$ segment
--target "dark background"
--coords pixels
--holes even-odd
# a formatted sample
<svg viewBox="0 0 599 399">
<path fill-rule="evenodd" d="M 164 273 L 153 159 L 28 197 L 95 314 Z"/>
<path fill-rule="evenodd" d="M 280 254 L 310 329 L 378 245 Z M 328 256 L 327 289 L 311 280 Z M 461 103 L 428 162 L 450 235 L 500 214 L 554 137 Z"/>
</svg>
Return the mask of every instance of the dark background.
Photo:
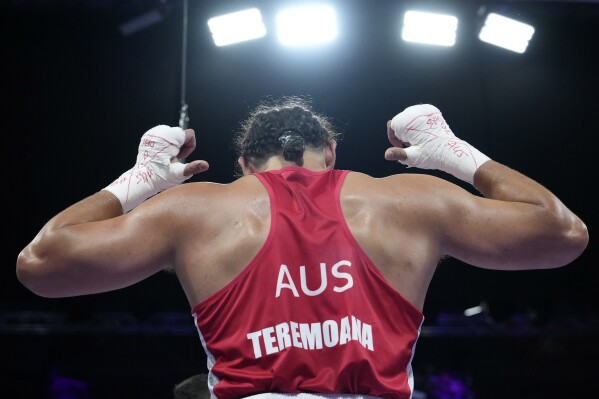
<svg viewBox="0 0 599 399">
<path fill-rule="evenodd" d="M 505 272 L 477 269 L 453 260 L 443 262 L 433 280 L 425 308 L 426 319 L 414 361 L 417 388 L 434 397 L 435 378 L 445 373 L 466 385 L 474 398 L 531 398 L 596 397 L 599 318 L 597 292 L 597 248 L 592 235 L 597 222 L 597 140 L 599 121 L 599 4 L 594 1 L 331 1 L 340 16 L 340 34 L 336 42 L 313 49 L 281 48 L 273 31 L 263 39 L 221 48 L 214 47 L 206 23 L 209 17 L 257 5 L 271 29 L 275 13 L 288 1 L 189 1 L 186 98 L 190 108 L 190 127 L 195 129 L 199 147 L 189 159 L 207 159 L 212 169 L 191 181 L 232 182 L 236 157 L 231 147 L 232 134 L 250 109 L 267 96 L 310 95 L 317 109 L 332 118 L 345 135 L 338 146 L 338 169 L 357 169 L 375 176 L 407 172 L 403 166 L 384 161 L 386 121 L 411 104 L 431 103 L 439 107 L 455 133 L 492 157 L 542 182 L 588 224 L 592 240 L 584 254 L 569 265 L 556 270 Z M 19 284 L 13 271 L 17 255 L 49 218 L 72 203 L 104 187 L 133 164 L 140 135 L 157 124 L 178 125 L 182 78 L 182 1 L 13 1 L 3 2 L 0 11 L 2 138 L 6 165 L 4 236 L 7 243 L 0 282 L 0 397 L 47 398 L 69 391 L 77 398 L 168 398 L 173 385 L 190 375 L 205 371 L 205 356 L 192 323 L 188 305 L 173 275 L 160 274 L 120 291 L 78 298 L 48 299 L 35 296 Z M 456 46 L 449 48 L 409 44 L 400 40 L 401 15 L 414 4 L 418 9 L 451 13 L 460 19 Z M 536 31 L 526 54 L 517 54 L 478 41 L 477 32 L 487 11 L 499 12 L 535 26 Z M 129 36 L 121 35 L 119 25 L 151 9 L 161 9 L 164 20 Z M 463 310 L 483 302 L 487 312 L 472 318 L 462 317 Z"/>
</svg>

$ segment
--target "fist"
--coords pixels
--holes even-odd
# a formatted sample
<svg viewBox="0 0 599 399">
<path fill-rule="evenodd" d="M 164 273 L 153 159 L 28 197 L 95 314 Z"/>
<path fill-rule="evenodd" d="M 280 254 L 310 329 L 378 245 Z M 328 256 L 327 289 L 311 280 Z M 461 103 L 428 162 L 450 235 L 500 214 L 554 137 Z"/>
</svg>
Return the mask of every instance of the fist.
<svg viewBox="0 0 599 399">
<path fill-rule="evenodd" d="M 138 157 L 137 162 L 139 166 L 143 166 L 151 162 L 167 165 L 176 160 L 181 148 L 185 144 L 186 138 L 186 133 L 180 127 L 171 127 L 164 125 L 159 125 L 147 131 L 142 137 L 138 149 Z M 195 137 L 194 139 L 194 147 L 195 145 Z"/>
<path fill-rule="evenodd" d="M 389 160 L 396 160 L 410 167 L 417 167 L 423 169 L 437 169 L 451 174 L 462 180 L 472 183 L 474 173 L 481 165 L 489 159 L 488 157 L 466 142 L 457 138 L 449 127 L 438 108 L 429 104 L 419 104 L 407 108 L 396 116 L 388 123 L 387 130 L 388 137 L 394 148 L 388 149 L 384 156 Z"/>
</svg>

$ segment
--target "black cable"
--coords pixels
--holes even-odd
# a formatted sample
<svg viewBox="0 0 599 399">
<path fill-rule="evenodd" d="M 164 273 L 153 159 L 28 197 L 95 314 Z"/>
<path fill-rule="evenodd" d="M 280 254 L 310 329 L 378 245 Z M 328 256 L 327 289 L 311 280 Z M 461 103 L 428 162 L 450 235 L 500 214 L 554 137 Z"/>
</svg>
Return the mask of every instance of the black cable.
<svg viewBox="0 0 599 399">
<path fill-rule="evenodd" d="M 187 36 L 188 14 L 188 0 L 183 0 L 183 21 L 182 44 L 181 73 L 181 106 L 179 122 L 179 126 L 183 129 L 187 129 L 189 120 L 188 109 L 189 108 L 186 102 L 186 81 L 187 47 Z"/>
</svg>

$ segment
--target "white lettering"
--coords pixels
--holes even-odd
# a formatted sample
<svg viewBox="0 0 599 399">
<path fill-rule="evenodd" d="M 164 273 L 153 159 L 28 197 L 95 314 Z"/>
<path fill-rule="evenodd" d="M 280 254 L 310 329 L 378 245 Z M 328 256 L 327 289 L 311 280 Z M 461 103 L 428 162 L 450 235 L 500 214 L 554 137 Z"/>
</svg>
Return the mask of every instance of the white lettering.
<svg viewBox="0 0 599 399">
<path fill-rule="evenodd" d="M 277 338 L 277 339 L 279 350 L 282 350 L 286 348 L 291 346 L 291 339 L 289 333 L 289 325 L 286 323 L 281 323 L 275 326 L 275 327 Z"/>
<path fill-rule="evenodd" d="M 320 323 L 311 323 L 310 325 L 306 323 L 300 323 L 300 330 L 301 338 L 303 345 L 303 349 L 322 349 L 322 331 Z"/>
<path fill-rule="evenodd" d="M 262 355 L 259 341 L 259 337 L 262 335 L 261 331 L 255 331 L 257 332 L 248 333 L 247 335 L 247 339 L 251 339 L 255 356 L 255 358 L 260 358 Z"/>
<path fill-rule="evenodd" d="M 292 279 L 288 269 L 286 265 L 282 264 L 280 268 L 278 277 L 277 281 L 276 294 L 275 296 L 279 298 L 282 288 L 286 288 L 291 289 L 294 296 L 299 298 L 299 294 Z M 283 279 L 287 276 L 288 283 L 283 283 Z"/>
<path fill-rule="evenodd" d="M 356 340 L 361 341 L 360 334 L 361 330 L 362 332 L 361 325 L 361 321 L 354 316 L 352 316 L 352 340 Z"/>
<path fill-rule="evenodd" d="M 300 266 L 300 274 L 302 291 L 309 296 L 315 296 L 321 294 L 325 289 L 327 285 L 326 263 L 320 263 L 321 285 L 316 291 L 312 291 L 307 287 L 306 268 L 305 266 Z"/>
<path fill-rule="evenodd" d="M 365 348 L 371 351 L 374 351 L 374 345 L 372 331 L 372 326 L 368 324 L 364 323 L 363 324 L 362 334 L 362 338 L 361 342 L 364 347 Z"/>
<path fill-rule="evenodd" d="M 351 341 L 358 341 L 367 350 L 374 351 L 374 342 L 372 325 L 365 323 L 353 316 L 345 316 L 338 321 L 332 320 L 327 320 L 322 323 L 318 322 L 310 323 L 285 322 L 247 334 L 247 339 L 251 340 L 255 358 L 262 358 L 262 346 L 266 351 L 266 356 L 293 346 L 305 350 L 315 350 L 322 349 L 324 344 L 328 348 L 347 344 Z"/>
<path fill-rule="evenodd" d="M 347 280 L 347 282 L 344 286 L 340 287 L 335 286 L 333 289 L 336 292 L 342 292 L 347 290 L 353 287 L 353 279 L 350 273 L 344 272 L 339 272 L 339 267 L 344 266 L 351 267 L 351 262 L 346 260 L 342 260 L 333 265 L 332 270 L 332 274 L 334 277 L 342 279 L 342 278 Z"/>
<path fill-rule="evenodd" d="M 323 334 L 324 342 L 327 347 L 332 347 L 337 345 L 339 341 L 338 327 L 337 323 L 333 320 L 326 320 L 323 324 Z"/>
<path fill-rule="evenodd" d="M 316 296 L 322 294 L 326 289 L 328 285 L 327 268 L 326 263 L 320 262 L 320 284 L 318 288 L 314 290 L 310 289 L 307 282 L 308 278 L 307 268 L 303 265 L 299 267 L 301 291 L 308 296 Z M 275 296 L 277 299 L 281 294 L 282 289 L 289 289 L 294 297 L 301 297 L 289 269 L 285 264 L 281 264 L 278 275 Z M 343 272 L 339 269 L 344 266 L 351 267 L 351 262 L 347 260 L 342 260 L 331 266 L 331 274 L 336 279 L 345 280 L 345 284 L 341 286 L 335 284 L 332 291 L 340 293 L 352 288 L 354 284 L 352 275 L 348 272 Z"/>
<path fill-rule="evenodd" d="M 274 331 L 274 327 L 268 327 L 262 330 L 262 334 L 265 346 L 266 352 L 268 354 L 270 354 L 275 353 L 279 351 L 277 347 L 272 345 L 275 341 L 275 337 L 273 335 Z"/>
<path fill-rule="evenodd" d="M 298 324 L 294 322 L 290 322 L 292 337 L 293 346 L 295 347 L 302 348 L 302 344 L 299 340 L 300 336 L 298 329 Z"/>
<path fill-rule="evenodd" d="M 345 344 L 349 341 L 351 340 L 351 332 L 349 320 L 349 317 L 345 317 L 341 319 L 341 324 L 339 341 L 339 345 L 341 345 Z"/>
</svg>

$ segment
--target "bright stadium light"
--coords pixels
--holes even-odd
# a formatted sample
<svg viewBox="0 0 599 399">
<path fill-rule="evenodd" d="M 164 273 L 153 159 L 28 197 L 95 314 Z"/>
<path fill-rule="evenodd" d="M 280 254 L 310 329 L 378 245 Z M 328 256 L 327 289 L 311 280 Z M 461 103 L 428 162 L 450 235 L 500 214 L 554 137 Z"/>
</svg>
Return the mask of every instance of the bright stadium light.
<svg viewBox="0 0 599 399">
<path fill-rule="evenodd" d="M 444 46 L 454 46 L 456 39 L 456 35 L 458 20 L 455 16 L 414 11 L 407 11 L 404 15 L 404 23 L 402 33 L 402 39 L 406 41 L 411 42 Z"/>
<path fill-rule="evenodd" d="M 495 13 L 489 13 L 479 34 L 479 40 L 519 53 L 524 53 L 534 33 L 534 28 L 529 25 L 500 15 Z"/>
<path fill-rule="evenodd" d="M 325 5 L 312 5 L 310 6 L 300 6 L 284 10 L 279 12 L 276 17 L 276 23 L 279 41 L 283 44 L 289 46 L 314 45 L 329 42 L 333 40 L 337 37 L 337 20 L 335 11 L 332 7 Z"/>
<path fill-rule="evenodd" d="M 208 25 L 212 34 L 216 46 L 224 46 L 245 41 L 256 39 L 266 35 L 266 28 L 263 22 L 261 13 L 258 9 L 252 8 L 212 18 L 208 20 Z"/>
</svg>

